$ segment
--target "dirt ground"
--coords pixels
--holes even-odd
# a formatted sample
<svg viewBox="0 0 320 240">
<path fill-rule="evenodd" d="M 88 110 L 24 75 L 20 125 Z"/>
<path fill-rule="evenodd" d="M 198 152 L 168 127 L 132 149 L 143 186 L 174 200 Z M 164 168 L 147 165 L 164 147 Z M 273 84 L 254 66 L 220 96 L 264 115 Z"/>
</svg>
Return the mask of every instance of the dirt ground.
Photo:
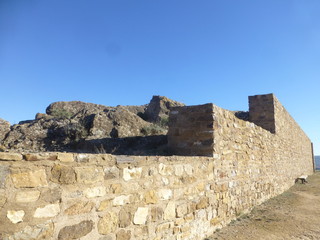
<svg viewBox="0 0 320 240">
<path fill-rule="evenodd" d="M 296 183 L 292 188 L 280 195 L 274 198 L 269 200 L 261 205 L 254 208 L 252 212 L 246 215 L 242 216 L 237 220 L 232 222 L 226 227 L 218 231 L 206 240 L 232 240 L 236 239 L 245 240 L 278 240 L 282 239 L 289 240 L 313 240 L 320 239 L 320 172 L 317 172 L 311 176 L 309 176 L 307 184 Z"/>
</svg>

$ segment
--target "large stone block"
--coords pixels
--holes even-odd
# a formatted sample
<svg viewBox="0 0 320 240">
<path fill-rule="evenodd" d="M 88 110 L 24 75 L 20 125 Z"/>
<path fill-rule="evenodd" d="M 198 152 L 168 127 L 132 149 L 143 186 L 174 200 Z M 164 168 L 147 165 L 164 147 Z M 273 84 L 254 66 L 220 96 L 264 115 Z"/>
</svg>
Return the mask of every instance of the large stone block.
<svg viewBox="0 0 320 240">
<path fill-rule="evenodd" d="M 29 191 L 20 191 L 16 193 L 15 200 L 17 202 L 23 203 L 30 202 L 34 202 L 38 200 L 40 196 L 40 191 L 36 190 L 33 190 Z"/>
<path fill-rule="evenodd" d="M 112 212 L 108 212 L 106 215 L 101 218 L 100 219 L 98 223 L 98 231 L 100 234 L 107 235 L 107 234 L 115 232 L 116 228 L 117 230 L 118 222 L 118 216 L 116 213 Z"/>
<path fill-rule="evenodd" d="M 77 181 L 79 183 L 90 184 L 105 180 L 104 179 L 104 175 L 103 170 L 95 167 L 76 167 L 75 169 Z"/>
<path fill-rule="evenodd" d="M 92 209 L 94 205 L 94 203 L 90 202 L 86 201 L 88 202 L 78 202 L 74 204 L 65 210 L 64 213 L 68 215 L 76 215 L 80 214 L 89 213 Z"/>
<path fill-rule="evenodd" d="M 0 152 L 0 161 L 19 161 L 23 159 L 23 158 L 22 154 L 16 153 Z"/>
<path fill-rule="evenodd" d="M 52 168 L 51 172 L 52 176 L 51 179 L 53 182 L 65 184 L 71 184 L 76 182 L 76 175 L 74 170 L 73 167 L 70 166 L 56 165 Z"/>
<path fill-rule="evenodd" d="M 11 178 L 15 187 L 18 188 L 32 188 L 36 187 L 47 186 L 48 183 L 47 182 L 46 173 L 44 169 L 40 169 L 40 170 L 31 171 L 19 173 L 11 174 Z"/>
<path fill-rule="evenodd" d="M 93 230 L 94 223 L 91 221 L 87 220 L 71 226 L 67 226 L 61 229 L 59 233 L 58 238 L 60 240 L 74 239 L 78 239 L 84 236 L 85 236 Z"/>
<path fill-rule="evenodd" d="M 140 179 L 142 172 L 142 168 L 124 168 L 123 171 L 123 179 L 126 181 L 128 181 L 132 179 Z"/>
<path fill-rule="evenodd" d="M 133 220 L 134 224 L 139 225 L 144 224 L 146 223 L 149 209 L 144 207 L 139 207 L 135 213 L 134 218 Z"/>
<path fill-rule="evenodd" d="M 11 210 L 7 211 L 7 217 L 11 222 L 15 224 L 23 221 L 23 217 L 25 216 L 25 212 L 22 210 L 14 211 L 16 210 Z"/>
<path fill-rule="evenodd" d="M 37 218 L 44 218 L 53 217 L 57 216 L 60 212 L 60 208 L 59 204 L 49 204 L 41 208 L 37 208 L 34 214 L 34 217 Z"/>
</svg>

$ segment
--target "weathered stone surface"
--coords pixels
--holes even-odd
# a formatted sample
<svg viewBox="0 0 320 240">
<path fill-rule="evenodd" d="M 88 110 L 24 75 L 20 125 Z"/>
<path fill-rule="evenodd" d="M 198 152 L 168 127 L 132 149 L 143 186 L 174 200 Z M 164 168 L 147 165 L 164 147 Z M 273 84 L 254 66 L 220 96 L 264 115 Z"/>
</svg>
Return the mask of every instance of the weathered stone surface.
<svg viewBox="0 0 320 240">
<path fill-rule="evenodd" d="M 164 220 L 167 220 L 174 219 L 176 215 L 175 202 L 173 201 L 169 201 L 164 211 L 164 215 L 163 216 Z"/>
<path fill-rule="evenodd" d="M 27 226 L 22 230 L 19 232 L 14 233 L 13 235 L 11 234 L 7 236 L 5 234 L 5 237 L 8 237 L 3 239 L 22 240 L 38 240 L 51 239 L 53 234 L 54 227 L 53 223 L 42 223 L 44 224 L 39 224 L 35 226 Z"/>
<path fill-rule="evenodd" d="M 117 240 L 130 240 L 131 238 L 131 231 L 127 231 L 123 229 L 121 229 L 121 230 L 117 232 L 116 236 Z"/>
<path fill-rule="evenodd" d="M 0 142 L 4 139 L 6 135 L 10 130 L 10 124 L 9 122 L 4 120 L 0 118 Z"/>
<path fill-rule="evenodd" d="M 90 202 L 77 202 L 65 210 L 64 213 L 68 215 L 75 215 L 87 213 L 91 211 L 94 205 L 94 203 Z"/>
<path fill-rule="evenodd" d="M 16 153 L 0 152 L 0 161 L 19 161 L 23 159 L 23 158 L 22 154 Z"/>
<path fill-rule="evenodd" d="M 145 224 L 147 220 L 148 212 L 149 211 L 148 208 L 144 207 L 139 207 L 135 213 L 134 216 L 133 223 L 138 225 L 143 224 Z"/>
<path fill-rule="evenodd" d="M 9 168 L 8 166 L 0 165 L 0 188 L 4 188 L 5 186 L 6 180 L 9 173 Z"/>
<path fill-rule="evenodd" d="M 105 180 L 104 179 L 104 174 L 102 170 L 102 169 L 94 167 L 76 167 L 75 169 L 77 181 L 79 183 L 90 184 Z"/>
<path fill-rule="evenodd" d="M 52 161 L 57 159 L 57 153 L 48 153 L 44 152 L 46 153 L 36 153 L 24 154 L 24 159 L 26 159 L 27 161 L 31 161 L 48 160 L 52 160 Z"/>
<path fill-rule="evenodd" d="M 42 192 L 41 195 L 41 199 L 42 199 L 47 202 L 50 203 L 54 203 L 60 200 L 61 198 L 61 189 L 57 188 L 52 188 L 54 189 L 48 189 Z"/>
<path fill-rule="evenodd" d="M 7 217 L 11 222 L 15 224 L 23 221 L 23 218 L 25 214 L 26 213 L 22 210 L 14 211 L 16 210 L 11 210 L 7 211 Z"/>
<path fill-rule="evenodd" d="M 131 219 L 132 217 L 130 211 L 126 211 L 125 209 L 121 209 L 119 213 L 119 227 L 121 228 L 125 228 L 130 225 L 131 225 L 132 221 Z"/>
<path fill-rule="evenodd" d="M 58 238 L 59 240 L 72 239 L 78 239 L 86 235 L 92 231 L 94 225 L 93 221 L 89 220 L 91 221 L 86 220 L 88 221 L 83 221 L 77 224 L 71 226 L 67 226 L 61 229 L 59 233 Z"/>
<path fill-rule="evenodd" d="M 167 118 L 172 107 L 180 106 L 184 106 L 185 105 L 179 102 L 175 101 L 174 101 L 162 96 L 153 96 L 150 102 L 147 107 L 145 114 L 146 118 L 150 121 L 155 122 L 160 122 L 162 118 L 163 119 Z"/>
<path fill-rule="evenodd" d="M 171 199 L 173 194 L 172 195 L 172 190 L 170 189 L 160 189 L 159 191 L 158 189 L 158 194 L 160 199 L 162 200 L 166 200 Z"/>
<path fill-rule="evenodd" d="M 31 171 L 19 173 L 11 174 L 11 178 L 15 187 L 18 188 L 24 188 L 22 187 L 31 188 L 36 187 L 47 186 L 48 182 L 47 184 L 46 174 L 44 169 L 40 169 L 40 170 Z"/>
<path fill-rule="evenodd" d="M 160 207 L 152 207 L 151 210 L 151 221 L 155 222 L 157 221 L 161 221 L 163 218 L 163 214 L 164 212 L 162 208 Z"/>
<path fill-rule="evenodd" d="M 105 187 L 92 187 L 94 188 L 89 188 L 84 191 L 85 196 L 89 198 L 101 197 L 105 195 L 106 195 L 106 191 Z"/>
<path fill-rule="evenodd" d="M 105 175 L 105 179 L 110 179 L 119 178 L 119 176 L 120 170 L 115 166 L 111 166 L 113 167 L 108 167 L 104 169 Z"/>
<path fill-rule="evenodd" d="M 113 200 L 113 206 L 120 206 L 130 203 L 130 195 L 122 195 L 115 197 Z"/>
<path fill-rule="evenodd" d="M 158 202 L 158 198 L 157 193 L 153 190 L 149 190 L 151 191 L 147 191 L 144 195 L 144 200 L 146 204 L 154 204 Z"/>
<path fill-rule="evenodd" d="M 198 203 L 197 202 L 196 209 L 203 209 L 209 206 L 209 201 L 208 197 L 203 197 L 203 199 L 202 197 Z"/>
<path fill-rule="evenodd" d="M 132 179 L 139 179 L 141 177 L 142 169 L 143 168 L 134 168 L 130 169 L 128 168 L 124 168 L 123 171 L 123 179 L 126 181 L 128 181 Z"/>
<path fill-rule="evenodd" d="M 17 202 L 34 202 L 38 200 L 40 196 L 40 191 L 36 190 L 33 190 L 29 191 L 20 191 L 16 193 L 15 200 Z"/>
<path fill-rule="evenodd" d="M 0 196 L 0 207 L 3 207 L 7 200 L 5 196 L 1 195 Z"/>
<path fill-rule="evenodd" d="M 71 153 L 58 153 L 57 158 L 59 160 L 62 162 L 73 162 L 74 160 L 73 154 Z"/>
<path fill-rule="evenodd" d="M 118 217 L 116 213 L 112 212 L 108 212 L 106 215 L 101 218 L 100 219 L 98 223 L 98 231 L 99 233 L 104 235 L 115 232 L 116 228 L 117 230 L 118 221 Z"/>
<path fill-rule="evenodd" d="M 182 217 L 188 213 L 188 204 L 184 203 L 185 204 L 182 204 L 178 206 L 177 205 L 176 212 L 176 216 L 178 217 Z"/>
<path fill-rule="evenodd" d="M 52 168 L 51 172 L 52 176 L 51 179 L 53 182 L 65 184 L 71 184 L 76 182 L 76 176 L 74 168 L 70 166 L 56 165 Z"/>
<path fill-rule="evenodd" d="M 110 199 L 105 200 L 101 201 L 99 207 L 98 206 L 98 211 L 104 211 L 111 206 L 112 206 L 112 200 Z"/>
<path fill-rule="evenodd" d="M 59 204 L 50 204 L 41 208 L 37 208 L 34 214 L 34 217 L 37 218 L 44 218 L 53 217 L 59 214 L 60 212 L 60 208 Z"/>
</svg>

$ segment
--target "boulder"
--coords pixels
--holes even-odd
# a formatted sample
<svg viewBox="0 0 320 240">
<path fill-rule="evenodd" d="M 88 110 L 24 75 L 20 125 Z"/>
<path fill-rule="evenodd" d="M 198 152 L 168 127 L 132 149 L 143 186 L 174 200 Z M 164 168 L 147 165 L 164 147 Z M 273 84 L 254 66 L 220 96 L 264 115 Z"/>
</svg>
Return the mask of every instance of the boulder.
<svg viewBox="0 0 320 240">
<path fill-rule="evenodd" d="M 4 139 L 6 135 L 10 130 L 10 126 L 11 126 L 9 122 L 4 120 L 0 118 L 0 144 L 3 139 L 4 141 Z"/>
<path fill-rule="evenodd" d="M 170 111 L 170 108 L 178 106 L 184 106 L 184 104 L 170 99 L 166 97 L 162 96 L 153 96 L 145 111 L 145 116 L 146 120 L 152 122 L 156 122 L 167 121 L 168 116 Z"/>
</svg>

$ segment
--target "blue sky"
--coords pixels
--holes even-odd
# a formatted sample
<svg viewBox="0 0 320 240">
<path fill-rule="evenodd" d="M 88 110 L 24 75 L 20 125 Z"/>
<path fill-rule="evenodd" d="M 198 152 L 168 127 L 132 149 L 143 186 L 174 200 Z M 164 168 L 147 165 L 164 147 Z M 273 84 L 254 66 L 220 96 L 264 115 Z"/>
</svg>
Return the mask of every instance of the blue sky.
<svg viewBox="0 0 320 240">
<path fill-rule="evenodd" d="M 189 105 L 201 104 L 211 102 L 221 107 L 232 110 L 248 110 L 248 96 L 273 92 L 315 144 L 315 154 L 320 154 L 319 134 L 320 130 L 320 114 L 319 110 L 320 96 L 320 0 L 314 0 L 240 0 L 191 0 L 20 0 L 0 0 L 0 84 L 1 88 L 0 117 L 14 124 L 22 120 L 33 119 L 37 112 L 43 112 L 51 102 L 77 100 L 113 106 L 118 105 L 139 105 L 148 103 L 153 95 L 162 95 Z"/>
</svg>

